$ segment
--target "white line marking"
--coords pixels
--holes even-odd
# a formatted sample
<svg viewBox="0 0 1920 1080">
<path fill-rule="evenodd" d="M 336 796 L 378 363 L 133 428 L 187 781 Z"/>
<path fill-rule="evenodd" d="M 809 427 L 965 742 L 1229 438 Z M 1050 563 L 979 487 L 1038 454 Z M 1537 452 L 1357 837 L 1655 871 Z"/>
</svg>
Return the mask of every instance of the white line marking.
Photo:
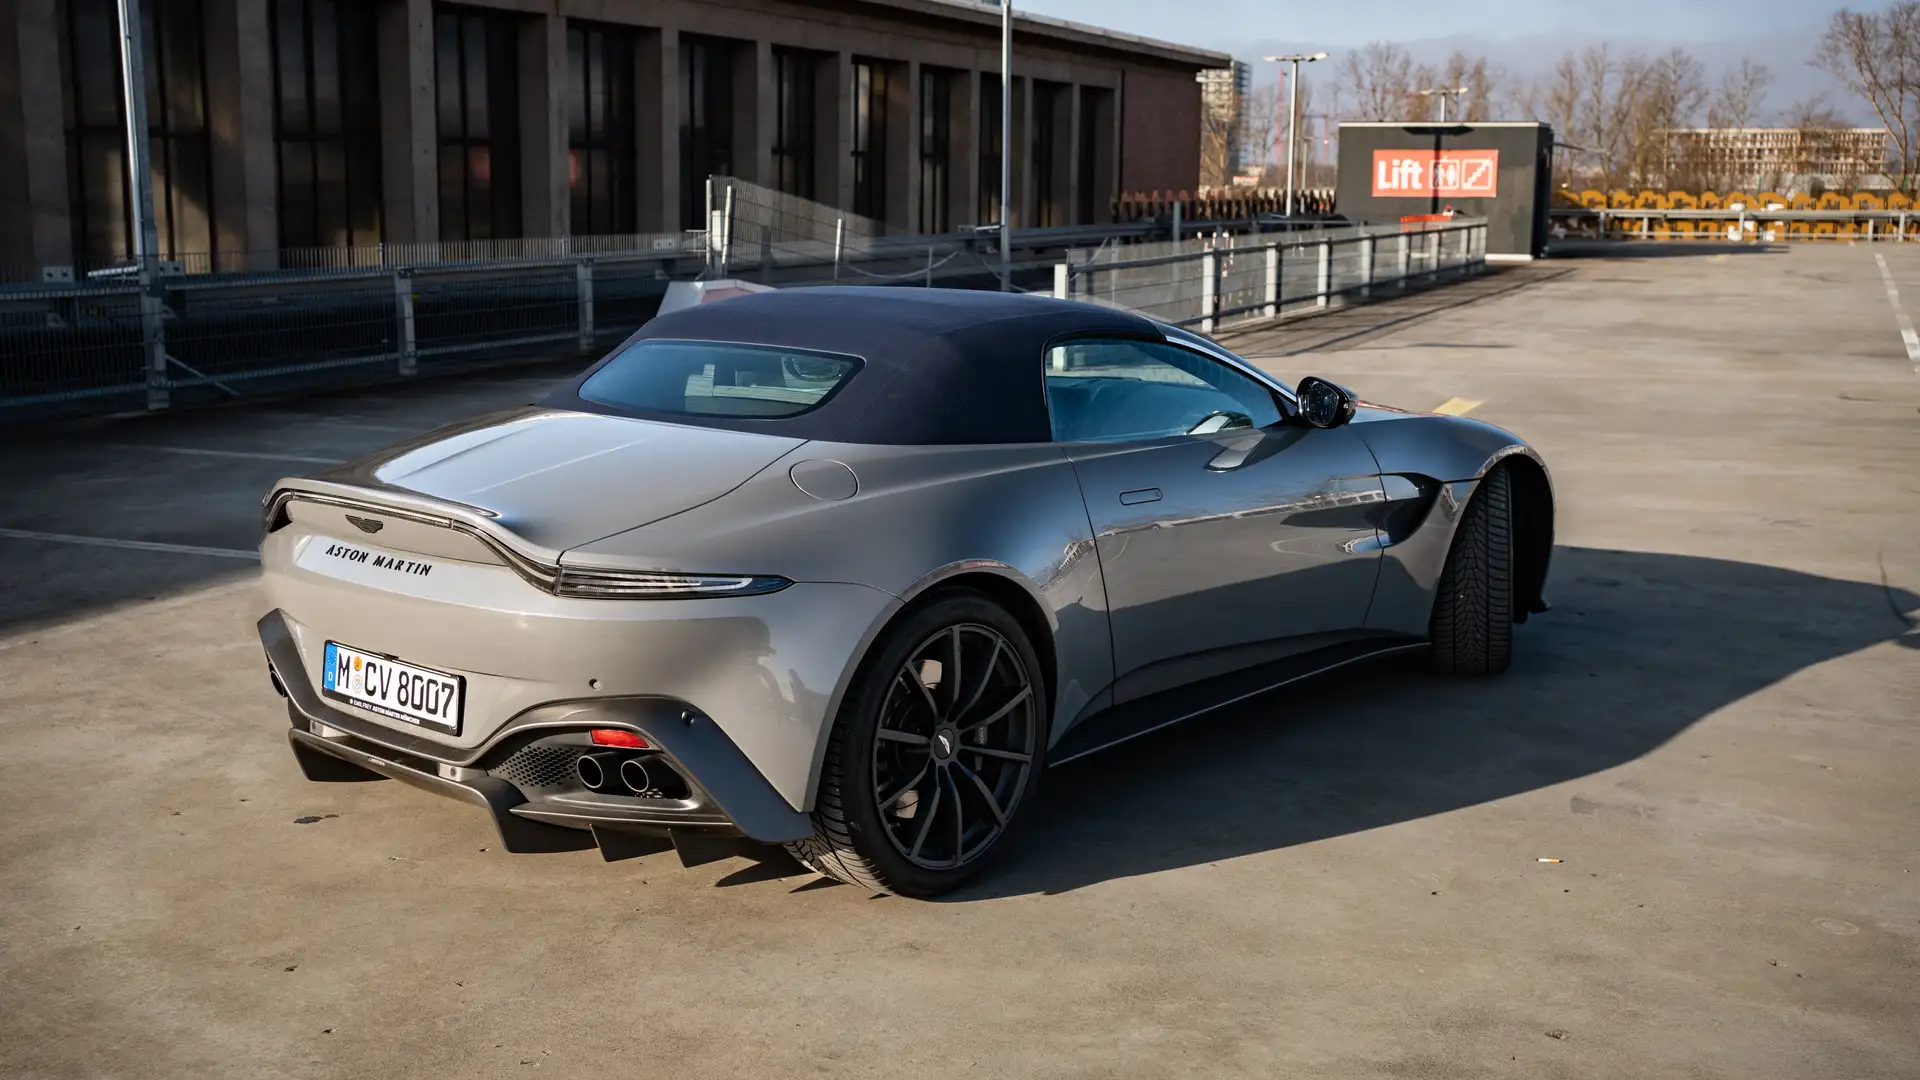
<svg viewBox="0 0 1920 1080">
<path fill-rule="evenodd" d="M 1876 251 L 1875 259 L 1884 281 L 1887 295 L 1894 312 L 1909 361 L 1914 367 L 1916 374 L 1920 374 L 1920 335 L 1901 306 L 1897 287 L 1884 256 Z"/>
<path fill-rule="evenodd" d="M 177 454 L 224 458 L 283 461 L 328 465 L 343 464 L 345 459 L 329 458 L 263 451 L 241 451 L 149 444 L 106 443 L 98 444 L 118 449 L 145 451 L 156 451 Z"/>
<path fill-rule="evenodd" d="M 257 561 L 258 553 L 251 550 L 214 547 L 40 532 L 0 527 L 0 538 L 8 538 L 111 548 L 209 556 Z"/>
</svg>

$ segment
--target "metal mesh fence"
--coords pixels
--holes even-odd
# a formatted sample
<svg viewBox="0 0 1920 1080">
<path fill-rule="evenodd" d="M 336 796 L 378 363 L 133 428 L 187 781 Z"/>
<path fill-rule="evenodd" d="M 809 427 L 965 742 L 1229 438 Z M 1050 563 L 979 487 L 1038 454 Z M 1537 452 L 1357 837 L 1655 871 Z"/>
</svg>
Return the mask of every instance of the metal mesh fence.
<svg viewBox="0 0 1920 1080">
<path fill-rule="evenodd" d="M 1081 299 L 1126 308 L 1178 325 L 1199 326 L 1203 331 L 1342 302 L 1382 288 L 1404 288 L 1441 275 L 1474 268 L 1484 263 L 1485 222 L 1474 218 L 1442 222 L 1357 226 L 1269 236 L 1217 233 L 1185 240 L 1076 252 L 1056 275 L 1056 292 Z"/>
<path fill-rule="evenodd" d="M 1407 280 L 1472 261 L 1482 230 L 1458 223 L 1405 235 L 1397 225 L 1234 236 L 1218 223 L 1207 235 L 1174 242 L 1142 240 L 1155 225 L 1021 230 L 1022 257 L 1001 269 L 997 235 L 968 231 L 942 236 L 887 236 L 878 222 L 733 178 L 715 176 L 707 231 L 284 251 L 258 258 L 222 253 L 160 266 L 147 284 L 122 268 L 0 288 L 0 425 L 89 413 L 162 408 L 199 401 L 394 378 L 524 355 L 588 354 L 632 332 L 655 314 L 671 279 L 742 276 L 773 284 L 858 283 L 1047 290 L 1081 297 L 1204 329 L 1315 305 L 1378 283 Z M 1054 255 L 1091 234 L 1108 238 L 1100 248 Z"/>
</svg>

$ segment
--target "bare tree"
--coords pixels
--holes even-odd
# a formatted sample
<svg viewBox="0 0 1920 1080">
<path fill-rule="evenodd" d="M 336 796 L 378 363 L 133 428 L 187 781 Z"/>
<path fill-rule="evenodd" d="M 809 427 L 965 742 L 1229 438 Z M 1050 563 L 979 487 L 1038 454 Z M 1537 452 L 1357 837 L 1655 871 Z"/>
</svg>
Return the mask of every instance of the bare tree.
<svg viewBox="0 0 1920 1080">
<path fill-rule="evenodd" d="M 1484 56 L 1470 56 L 1462 51 L 1455 51 L 1440 71 L 1436 86 L 1451 90 L 1465 87 L 1464 100 L 1460 101 L 1461 109 L 1455 118 L 1471 123 L 1491 120 L 1497 115 L 1501 103 L 1496 101 L 1494 96 L 1504 81 L 1504 72 L 1496 65 L 1490 64 Z"/>
<path fill-rule="evenodd" d="M 1743 56 L 1739 63 L 1725 72 L 1707 110 L 1707 126 L 1715 128 L 1745 128 L 1757 126 L 1764 111 L 1764 102 L 1772 81 L 1772 71 L 1765 65 L 1757 62 L 1750 56 Z"/>
<path fill-rule="evenodd" d="M 1683 48 L 1676 47 L 1640 65 L 1640 75 L 1633 101 L 1627 103 L 1626 136 L 1634 175 L 1640 182 L 1668 186 L 1686 183 L 1687 162 L 1674 160 L 1674 131 L 1692 126 L 1708 96 L 1703 65 Z"/>
<path fill-rule="evenodd" d="M 1646 85 L 1649 79 L 1649 65 L 1637 52 L 1618 56 L 1607 43 L 1589 45 L 1556 72 L 1556 91 L 1561 78 L 1571 78 L 1566 90 L 1571 94 L 1572 128 L 1579 142 L 1589 149 L 1603 185 L 1638 182 L 1638 131 Z"/>
<path fill-rule="evenodd" d="M 1245 137 L 1243 159 L 1248 169 L 1260 171 L 1263 176 L 1272 163 L 1280 146 L 1286 121 L 1283 78 L 1270 83 L 1253 85 L 1244 111 Z"/>
<path fill-rule="evenodd" d="M 1829 185 L 1849 191 L 1859 182 L 1861 168 L 1857 156 L 1849 153 L 1846 140 L 1848 123 L 1828 102 L 1823 93 L 1817 93 L 1790 106 L 1783 117 L 1784 126 L 1793 130 L 1796 136 L 1793 153 L 1786 163 L 1786 171 L 1805 184 L 1807 191 L 1817 196 Z M 1775 186 L 1790 178 L 1784 175 L 1775 180 Z"/>
<path fill-rule="evenodd" d="M 1238 97 L 1237 92 L 1229 91 L 1221 96 L 1229 100 L 1206 102 L 1202 106 L 1200 181 L 1202 187 L 1223 186 L 1230 182 L 1233 158 L 1232 152 L 1235 140 L 1239 135 L 1238 127 L 1234 122 Z"/>
<path fill-rule="evenodd" d="M 1890 165 L 1900 190 L 1912 191 L 1920 164 L 1916 159 L 1916 127 L 1920 127 L 1920 1 L 1902 0 L 1878 13 L 1856 12 L 1843 8 L 1832 16 L 1813 57 L 1813 64 L 1833 75 L 1871 106 L 1892 141 L 1893 161 Z"/>
<path fill-rule="evenodd" d="M 1398 44 L 1377 40 L 1343 55 L 1340 72 L 1340 89 L 1351 99 L 1355 116 L 1361 120 L 1380 121 L 1403 119 L 1407 117 L 1408 99 L 1414 83 L 1414 65 L 1410 54 Z"/>
</svg>

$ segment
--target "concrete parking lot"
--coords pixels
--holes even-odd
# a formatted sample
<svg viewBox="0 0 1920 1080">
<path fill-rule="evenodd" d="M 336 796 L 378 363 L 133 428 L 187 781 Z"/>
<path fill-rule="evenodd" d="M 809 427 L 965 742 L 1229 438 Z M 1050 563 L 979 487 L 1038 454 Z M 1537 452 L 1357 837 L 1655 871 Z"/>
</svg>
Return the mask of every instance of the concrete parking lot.
<svg viewBox="0 0 1920 1080">
<path fill-rule="evenodd" d="M 1292 688 L 1051 773 L 1036 829 L 977 887 L 932 904 L 827 886 L 779 857 L 682 869 L 671 853 L 608 865 L 594 853 L 506 856 L 473 810 L 396 784 L 310 785 L 298 777 L 251 625 L 263 609 L 250 560 L 261 494 L 276 477 L 352 456 L 444 421 L 525 401 L 566 372 L 563 366 L 73 429 L 0 443 L 0 1070 L 8 1077 L 872 1076 L 1893 1077 L 1920 1075 L 1920 381 L 1901 337 L 1902 312 L 1920 316 L 1920 249 L 1840 245 L 1787 248 L 1631 247 L 1512 269 L 1449 289 L 1290 323 L 1228 341 L 1288 378 L 1323 373 L 1388 404 L 1471 413 L 1534 439 L 1554 469 L 1561 514 L 1546 614 L 1519 628 L 1514 671 L 1493 681 L 1444 681 L 1392 664 Z"/>
</svg>

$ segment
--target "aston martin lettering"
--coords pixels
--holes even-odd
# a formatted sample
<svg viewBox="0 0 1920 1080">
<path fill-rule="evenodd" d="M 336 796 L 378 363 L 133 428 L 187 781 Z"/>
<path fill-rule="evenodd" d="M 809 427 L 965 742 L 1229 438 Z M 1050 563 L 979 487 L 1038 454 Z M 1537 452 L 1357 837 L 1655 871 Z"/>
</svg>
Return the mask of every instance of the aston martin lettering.
<svg viewBox="0 0 1920 1080">
<path fill-rule="evenodd" d="M 433 564 L 370 551 L 331 541 L 323 554 L 346 561 L 417 576 L 426 576 L 432 571 Z"/>
</svg>

